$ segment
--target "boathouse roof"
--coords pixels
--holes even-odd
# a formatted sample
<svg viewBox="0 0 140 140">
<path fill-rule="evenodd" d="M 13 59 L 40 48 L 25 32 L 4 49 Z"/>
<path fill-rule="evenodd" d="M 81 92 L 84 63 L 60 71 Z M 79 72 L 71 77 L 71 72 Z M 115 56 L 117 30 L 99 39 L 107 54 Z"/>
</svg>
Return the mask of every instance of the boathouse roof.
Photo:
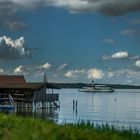
<svg viewBox="0 0 140 140">
<path fill-rule="evenodd" d="M 22 84 L 26 83 L 26 81 L 24 77 L 25 76 L 19 75 L 0 75 L 0 83 L 4 84 L 8 84 L 6 83 L 11 84 L 17 83 Z"/>
<path fill-rule="evenodd" d="M 26 82 L 25 78 L 23 77 L 25 76 L 19 75 L 0 75 L 0 89 L 25 89 L 34 90 L 38 90 L 45 87 L 48 88 L 58 88 L 54 86 L 53 85 L 48 83 L 49 82 Z"/>
<path fill-rule="evenodd" d="M 0 83 L 0 89 L 27 89 L 34 90 L 38 90 L 44 87 L 47 87 L 47 83 L 9 83 L 11 84 L 7 83 Z"/>
</svg>

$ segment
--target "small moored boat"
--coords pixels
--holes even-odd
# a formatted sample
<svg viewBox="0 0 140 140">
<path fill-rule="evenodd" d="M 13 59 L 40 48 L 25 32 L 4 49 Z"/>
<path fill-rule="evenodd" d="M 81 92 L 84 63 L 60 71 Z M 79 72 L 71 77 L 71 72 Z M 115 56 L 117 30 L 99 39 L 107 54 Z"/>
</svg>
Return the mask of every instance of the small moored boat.
<svg viewBox="0 0 140 140">
<path fill-rule="evenodd" d="M 15 109 L 15 102 L 11 95 L 10 94 L 6 95 L 7 94 L 1 94 L 0 97 L 0 111 L 10 111 Z"/>
</svg>

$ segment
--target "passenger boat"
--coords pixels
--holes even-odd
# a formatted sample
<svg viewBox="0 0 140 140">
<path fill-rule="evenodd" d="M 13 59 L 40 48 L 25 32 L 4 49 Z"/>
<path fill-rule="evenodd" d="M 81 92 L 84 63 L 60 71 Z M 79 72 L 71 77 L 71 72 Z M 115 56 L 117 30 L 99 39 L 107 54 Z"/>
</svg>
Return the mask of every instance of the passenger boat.
<svg viewBox="0 0 140 140">
<path fill-rule="evenodd" d="M 84 87 L 81 89 L 78 90 L 81 92 L 114 92 L 114 88 L 113 90 L 111 87 L 104 85 L 95 85 L 93 79 L 92 82 L 91 86 Z"/>
<path fill-rule="evenodd" d="M 114 92 L 114 89 L 110 88 L 112 87 L 104 86 L 94 86 L 90 87 L 84 87 L 81 89 L 78 90 L 81 92 Z"/>
</svg>

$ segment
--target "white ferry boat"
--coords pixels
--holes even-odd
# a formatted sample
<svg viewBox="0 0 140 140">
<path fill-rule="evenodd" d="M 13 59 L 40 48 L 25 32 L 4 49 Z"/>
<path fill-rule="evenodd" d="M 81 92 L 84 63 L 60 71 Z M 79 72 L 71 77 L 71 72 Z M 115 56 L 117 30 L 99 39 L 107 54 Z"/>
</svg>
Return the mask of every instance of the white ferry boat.
<svg viewBox="0 0 140 140">
<path fill-rule="evenodd" d="M 114 92 L 114 89 L 108 86 L 104 85 L 95 85 L 93 80 L 91 86 L 84 87 L 81 89 L 78 90 L 81 92 Z"/>
<path fill-rule="evenodd" d="M 110 88 L 112 87 L 104 86 L 94 86 L 90 87 L 84 87 L 81 89 L 78 90 L 81 92 L 114 92 L 114 89 Z"/>
</svg>

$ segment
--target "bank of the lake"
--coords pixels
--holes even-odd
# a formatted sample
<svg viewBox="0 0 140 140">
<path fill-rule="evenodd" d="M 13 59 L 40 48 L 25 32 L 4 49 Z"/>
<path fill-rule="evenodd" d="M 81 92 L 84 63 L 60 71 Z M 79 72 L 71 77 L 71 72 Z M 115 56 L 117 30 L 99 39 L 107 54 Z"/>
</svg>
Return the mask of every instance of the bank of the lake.
<svg viewBox="0 0 140 140">
<path fill-rule="evenodd" d="M 0 114 L 0 139 L 3 140 L 51 140 L 99 140 L 138 140 L 140 139 L 140 135 L 137 131 L 127 130 L 117 130 L 113 128 L 109 128 L 108 126 L 100 127 L 92 127 L 94 126 L 87 124 L 87 125 L 80 123 L 82 124 L 76 125 L 69 124 L 63 125 L 59 125 L 49 121 L 44 121 L 40 119 L 30 118 L 25 118 L 8 115 Z"/>
<path fill-rule="evenodd" d="M 81 92 L 80 93 L 78 89 L 63 89 L 59 90 L 54 90 L 54 93 L 59 93 L 60 108 L 37 109 L 36 110 L 29 108 L 31 109 L 24 109 L 26 110 L 18 109 L 13 112 L 9 112 L 10 114 L 14 114 L 18 116 L 24 116 L 40 118 L 46 120 L 50 119 L 60 124 L 64 124 L 65 122 L 70 123 L 74 123 L 80 121 L 78 120 L 83 120 L 85 121 L 90 120 L 92 123 L 100 125 L 105 124 L 112 125 L 117 128 L 125 127 L 127 130 L 130 127 L 134 129 L 136 128 L 140 131 L 140 99 L 140 90 L 138 89 L 115 89 L 115 91 L 111 93 L 85 93 Z M 73 104 L 73 101 L 75 101 L 75 104 Z"/>
</svg>

